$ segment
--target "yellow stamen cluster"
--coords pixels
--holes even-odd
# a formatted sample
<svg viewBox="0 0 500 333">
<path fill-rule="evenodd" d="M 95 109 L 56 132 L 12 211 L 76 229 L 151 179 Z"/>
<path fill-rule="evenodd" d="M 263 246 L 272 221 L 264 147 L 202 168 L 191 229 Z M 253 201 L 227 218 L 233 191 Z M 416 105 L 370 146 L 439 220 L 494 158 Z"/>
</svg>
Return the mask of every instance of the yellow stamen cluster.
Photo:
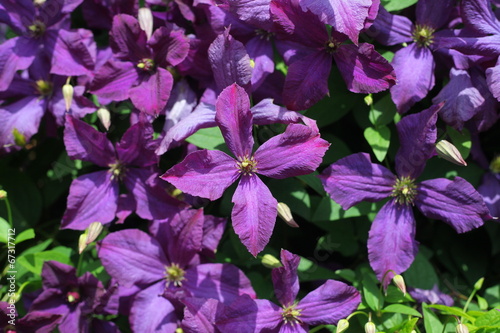
<svg viewBox="0 0 500 333">
<path fill-rule="evenodd" d="M 42 79 L 35 81 L 35 87 L 36 93 L 42 97 L 43 98 L 47 97 L 51 95 L 53 91 L 53 85 L 50 81 L 40 80 Z"/>
<path fill-rule="evenodd" d="M 417 24 L 414 29 L 412 34 L 412 38 L 416 44 L 420 47 L 426 47 L 430 46 L 433 42 L 433 37 L 434 39 L 433 33 L 436 30 L 428 26 L 423 25 L 419 25 Z"/>
<path fill-rule="evenodd" d="M 137 66 L 137 68 L 141 69 L 144 71 L 150 72 L 154 71 L 155 67 L 155 65 L 154 60 L 147 58 L 143 58 L 145 59 L 141 59 L 136 66 Z"/>
<path fill-rule="evenodd" d="M 404 177 L 397 179 L 392 191 L 391 196 L 396 198 L 396 202 L 399 204 L 403 204 L 407 205 L 412 204 L 415 198 L 417 193 L 416 189 L 417 187 L 412 178 L 408 177 Z"/>
<path fill-rule="evenodd" d="M 125 166 L 118 161 L 116 163 L 110 164 L 108 165 L 110 169 L 109 172 L 112 174 L 111 179 L 116 179 L 121 180 L 123 177 L 125 173 Z"/>
<path fill-rule="evenodd" d="M 297 303 L 293 303 L 292 305 L 287 306 L 283 306 L 282 315 L 283 321 L 287 324 L 291 324 L 292 326 L 298 323 L 300 324 L 303 322 L 299 319 L 302 309 L 296 309 Z"/>
<path fill-rule="evenodd" d="M 327 53 L 332 54 L 336 52 L 342 43 L 334 40 L 332 39 L 330 39 L 325 45 Z"/>
<path fill-rule="evenodd" d="M 35 38 L 41 37 L 44 33 L 46 29 L 46 25 L 41 21 L 39 20 L 35 20 L 32 24 L 28 26 L 28 30 L 29 30 L 31 36 Z"/>
<path fill-rule="evenodd" d="M 255 173 L 257 172 L 257 162 L 254 157 L 249 157 L 248 155 L 243 157 L 238 157 L 237 165 L 237 169 L 238 167 L 240 173 L 251 176 Z"/>
<path fill-rule="evenodd" d="M 174 286 L 178 287 L 182 286 L 182 281 L 185 280 L 185 272 L 178 264 L 174 263 L 170 264 L 172 265 L 166 267 L 165 270 L 165 278 L 167 282 L 166 283 L 167 287 L 173 282 Z"/>
</svg>

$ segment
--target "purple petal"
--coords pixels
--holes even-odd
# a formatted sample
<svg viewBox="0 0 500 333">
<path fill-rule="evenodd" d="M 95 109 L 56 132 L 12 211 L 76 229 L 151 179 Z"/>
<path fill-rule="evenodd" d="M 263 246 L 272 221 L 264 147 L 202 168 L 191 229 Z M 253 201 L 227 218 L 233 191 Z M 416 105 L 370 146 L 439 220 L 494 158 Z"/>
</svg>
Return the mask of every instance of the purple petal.
<svg viewBox="0 0 500 333">
<path fill-rule="evenodd" d="M 184 317 L 182 323 L 183 331 L 187 333 L 219 333 L 215 326 L 215 322 L 223 311 L 225 305 L 214 299 L 205 299 L 188 297 L 183 300 L 183 304 L 185 305 L 184 312 Z"/>
<path fill-rule="evenodd" d="M 320 164 L 325 153 L 330 145 L 327 141 L 321 139 L 318 132 L 308 126 L 299 124 L 290 124 L 284 133 L 276 136 L 270 139 L 260 146 L 255 153 L 255 158 L 257 162 L 257 172 L 268 177 L 280 179 L 307 174 L 316 170 Z"/>
<path fill-rule="evenodd" d="M 367 43 L 361 43 L 358 48 L 354 45 L 341 45 L 338 50 L 333 56 L 342 76 L 344 79 L 349 90 L 356 93 L 375 93 L 391 88 L 396 82 L 396 78 L 394 70 L 387 60 L 374 50 L 374 46 Z"/>
<path fill-rule="evenodd" d="M 93 222 L 97 221 L 104 224 L 114 220 L 117 207 L 117 202 L 119 194 L 119 189 L 118 182 L 112 179 L 112 174 L 107 171 L 99 171 L 89 174 L 83 175 L 74 180 L 70 187 L 70 192 L 67 201 L 67 208 L 64 214 L 61 224 L 62 229 L 84 230 Z"/>
<path fill-rule="evenodd" d="M 158 59 L 159 64 L 165 63 L 170 65 L 175 66 L 182 62 L 187 57 L 189 50 L 189 41 L 182 31 L 178 30 L 173 30 L 166 27 L 161 27 L 156 29 L 148 42 L 150 46 L 155 54 L 155 59 Z"/>
<path fill-rule="evenodd" d="M 153 129 L 150 123 L 145 120 L 140 120 L 140 121 L 129 127 L 122 137 L 120 141 L 116 146 L 117 155 L 120 161 L 130 165 L 141 167 L 146 167 L 158 164 L 158 158 L 154 152 L 154 145 L 152 147 Z"/>
<path fill-rule="evenodd" d="M 498 59 L 496 65 L 487 69 L 486 70 L 486 76 L 487 82 L 489 89 L 494 97 L 498 100 L 500 100 L 500 62 Z"/>
<path fill-rule="evenodd" d="M 100 97 L 110 99 L 116 101 L 121 101 L 129 98 L 129 89 L 138 81 L 139 77 L 135 65 L 130 62 L 125 62 L 110 60 L 102 66 L 96 74 L 90 86 L 90 92 Z"/>
<path fill-rule="evenodd" d="M 35 58 L 39 44 L 31 39 L 23 37 L 14 37 L 0 44 L 0 91 L 3 91 L 7 89 L 11 83 L 17 70 L 25 69 L 29 67 Z"/>
<path fill-rule="evenodd" d="M 43 290 L 33 302 L 30 308 L 31 311 L 38 311 L 51 312 L 51 313 L 63 315 L 62 325 L 65 326 L 65 324 L 71 327 L 78 327 L 79 319 L 77 315 L 75 318 L 75 313 L 80 313 L 80 307 L 78 307 L 71 309 L 69 304 L 65 300 L 66 295 L 65 294 L 66 288 L 48 288 Z M 68 323 L 69 318 L 75 320 L 76 324 Z M 77 285 L 73 285 L 72 287 L 77 287 Z"/>
<path fill-rule="evenodd" d="M 72 31 L 61 29 L 57 33 L 51 61 L 51 73 L 70 76 L 89 75 L 94 69 L 96 58 L 96 46 L 94 41 L 92 32 L 85 29 L 79 29 Z"/>
<path fill-rule="evenodd" d="M 274 72 L 273 49 L 271 42 L 263 38 L 258 37 L 254 37 L 246 43 L 246 49 L 248 52 L 249 56 L 254 62 L 254 66 L 252 72 L 251 84 L 254 91 L 261 85 L 268 74 Z"/>
<path fill-rule="evenodd" d="M 235 14 L 238 18 L 240 20 L 250 25 L 269 31 L 272 27 L 269 6 L 271 1 L 267 0 L 225 0 L 224 2 L 229 12 Z"/>
<path fill-rule="evenodd" d="M 35 311 L 30 311 L 22 318 L 18 319 L 16 323 L 19 331 L 24 332 L 48 333 L 53 332 L 61 321 L 63 317 L 62 315 L 50 313 L 51 312 Z"/>
<path fill-rule="evenodd" d="M 64 141 L 67 153 L 73 159 L 77 159 L 87 161 L 103 167 L 107 167 L 116 162 L 115 150 L 112 144 L 107 138 L 105 133 L 98 132 L 98 131 L 88 124 L 80 120 L 74 118 L 68 115 L 66 118 L 66 123 L 64 133 Z"/>
<path fill-rule="evenodd" d="M 8 105 L 0 106 L 0 149 L 3 150 L 10 151 L 17 148 L 14 137 L 13 131 L 16 130 L 23 135 L 27 143 L 32 136 L 38 132 L 38 128 L 45 111 L 45 101 L 39 99 L 34 96 L 28 96 Z"/>
<path fill-rule="evenodd" d="M 209 215 L 205 215 L 204 219 L 203 230 L 203 240 L 202 244 L 203 246 L 203 250 L 209 253 L 204 254 L 210 257 L 214 255 L 224 232 L 225 227 L 227 222 L 226 218 L 217 217 Z"/>
<path fill-rule="evenodd" d="M 169 182 L 182 191 L 189 194 L 215 200 L 221 197 L 226 188 L 230 186 L 240 176 L 235 159 L 220 151 L 215 151 L 201 150 L 189 154 L 184 160 L 167 171 L 161 178 Z"/>
<path fill-rule="evenodd" d="M 397 153 L 395 160 L 397 176 L 404 177 L 416 178 L 420 175 L 424 168 L 427 160 L 435 154 L 435 145 L 437 137 L 437 128 L 436 130 L 437 115 L 443 104 L 435 105 L 429 108 L 416 114 L 412 114 L 403 118 L 397 125 L 400 143 L 400 148 Z"/>
<path fill-rule="evenodd" d="M 277 202 L 267 187 L 255 174 L 251 176 L 242 176 L 239 184 L 233 196 L 232 201 L 235 204 L 231 215 L 234 229 L 241 241 L 247 248 L 251 254 L 255 256 L 265 248 L 272 234 L 277 215 Z"/>
<path fill-rule="evenodd" d="M 138 293 L 135 297 L 131 308 L 130 321 L 131 327 L 134 332 L 149 332 L 153 333 L 172 332 L 176 331 L 178 318 L 175 312 L 174 306 L 167 299 L 162 296 L 165 287 L 163 283 L 156 283 Z"/>
<path fill-rule="evenodd" d="M 452 68 L 450 72 L 450 80 L 448 83 L 432 101 L 435 105 L 444 102 L 443 106 L 439 113 L 441 117 L 448 125 L 453 127 L 458 130 L 462 130 L 464 123 L 470 119 L 480 110 L 481 106 L 485 103 L 485 99 L 474 85 L 468 72 L 463 70 Z"/>
<path fill-rule="evenodd" d="M 416 11 L 416 21 L 418 24 L 427 26 L 432 28 L 437 29 L 441 28 L 444 24 L 446 24 L 455 4 L 455 0 L 444 0 L 440 1 L 428 0 L 421 0 L 417 2 Z"/>
<path fill-rule="evenodd" d="M 356 310 L 361 301 L 360 293 L 355 288 L 347 285 L 341 282 L 333 280 L 327 280 L 324 284 L 319 287 L 308 294 L 298 303 L 297 308 L 302 309 L 300 319 L 305 323 L 309 325 L 332 324 L 336 324 L 341 319 L 345 319 L 349 315 Z"/>
<path fill-rule="evenodd" d="M 128 287 L 134 284 L 139 285 L 148 285 L 160 281 L 165 275 L 165 267 L 169 264 L 161 246 L 158 241 L 142 231 L 135 229 L 127 229 L 111 233 L 102 240 L 98 245 L 98 254 L 107 272 L 120 283 Z"/>
<path fill-rule="evenodd" d="M 230 150 L 237 158 L 250 157 L 254 142 L 252 134 L 252 126 L 253 118 L 250 109 L 250 101 L 248 96 L 244 89 L 237 85 L 233 84 L 222 91 L 219 96 L 216 102 L 216 114 L 215 119 Z"/>
<path fill-rule="evenodd" d="M 305 110 L 312 106 L 329 93 L 328 86 L 328 79 L 331 68 L 332 59 L 330 55 L 323 50 L 319 50 L 311 53 L 297 61 L 292 62 L 288 68 L 288 73 L 285 80 L 285 85 L 283 91 L 283 99 L 287 108 L 291 110 Z"/>
<path fill-rule="evenodd" d="M 375 202 L 383 199 L 389 196 L 392 192 L 393 186 L 396 182 L 396 178 L 391 171 L 381 165 L 372 163 L 369 154 L 363 153 L 357 153 L 341 159 L 331 165 L 319 176 L 326 191 L 334 201 L 340 204 L 345 211 L 355 205 L 363 201 Z"/>
<path fill-rule="evenodd" d="M 201 264 L 187 269 L 183 285 L 194 297 L 205 298 L 213 298 L 225 303 L 231 302 L 241 295 L 246 294 L 254 298 L 256 297 L 255 293 L 248 278 L 244 274 L 244 273 L 235 266 L 230 264 Z"/>
<path fill-rule="evenodd" d="M 250 65 L 250 59 L 244 45 L 240 42 L 236 40 L 229 34 L 229 30 L 226 30 L 223 34 L 218 36 L 210 46 L 208 50 L 208 55 L 216 84 L 219 91 L 234 83 L 242 87 L 248 92 L 250 89 L 250 83 L 252 75 L 252 69 Z"/>
<path fill-rule="evenodd" d="M 125 219 L 136 210 L 136 203 L 134 197 L 129 193 L 125 193 L 127 194 L 120 194 L 117 204 L 117 211 L 116 213 L 117 221 L 115 221 L 116 224 L 120 224 L 124 223 Z"/>
<path fill-rule="evenodd" d="M 194 110 L 194 111 L 181 120 L 176 124 L 170 128 L 162 140 L 156 152 L 158 155 L 162 155 L 168 150 L 174 147 L 179 143 L 202 128 L 207 128 L 216 126 L 217 124 L 215 120 L 215 107 L 201 102 Z"/>
<path fill-rule="evenodd" d="M 2 17 L 2 23 L 6 23 L 13 28 L 16 33 L 24 33 L 26 29 L 27 22 L 30 23 L 34 20 L 36 14 L 34 5 L 32 1 L 28 0 L 20 0 L 16 1 L 10 0 L 12 1 L 2 1 L 1 5 L 0 10 L 3 9 L 5 17 Z"/>
<path fill-rule="evenodd" d="M 129 91 L 129 96 L 133 104 L 142 112 L 155 116 L 162 112 L 165 107 L 170 96 L 173 84 L 173 78 L 169 71 L 163 68 L 157 68 L 155 73 L 151 75 L 145 75 L 139 85 L 132 87 Z"/>
<path fill-rule="evenodd" d="M 462 17 L 467 27 L 472 29 L 484 35 L 498 35 L 500 32 L 500 23 L 497 18 L 491 7 L 491 2 L 487 0 L 463 0 L 461 3 L 461 7 Z"/>
<path fill-rule="evenodd" d="M 327 1 L 309 0 L 299 0 L 301 6 L 304 11 L 308 9 L 319 17 L 323 23 L 331 25 L 335 30 L 345 34 L 356 44 L 358 43 L 358 36 L 360 32 L 364 27 L 365 20 L 367 19 L 369 10 L 372 5 L 373 0 L 331 0 Z"/>
<path fill-rule="evenodd" d="M 452 297 L 440 291 L 437 285 L 433 285 L 435 286 L 430 290 L 415 288 L 408 288 L 411 296 L 419 303 L 436 304 L 440 304 L 445 305 L 450 307 L 454 305 L 454 301 Z"/>
<path fill-rule="evenodd" d="M 372 224 L 369 234 L 368 243 L 369 261 L 378 278 L 386 288 L 395 273 L 390 272 L 386 274 L 387 271 L 392 270 L 397 274 L 401 274 L 409 268 L 415 257 L 418 251 L 418 244 L 415 239 L 415 221 L 411 206 L 397 204 L 393 198 L 381 208 Z"/>
<path fill-rule="evenodd" d="M 134 62 L 141 60 L 143 58 L 150 58 L 150 54 L 146 47 L 146 34 L 140 27 L 136 18 L 126 14 L 118 14 L 113 17 L 113 25 L 110 34 L 110 44 L 117 58 L 122 60 L 126 60 Z"/>
<path fill-rule="evenodd" d="M 409 110 L 411 106 L 425 97 L 429 91 L 434 85 L 434 69 L 435 65 L 432 53 L 429 49 L 420 47 L 415 43 L 413 43 L 396 52 L 392 62 L 397 77 L 398 83 L 391 88 L 391 92 L 392 98 L 400 113 L 404 113 Z"/>
<path fill-rule="evenodd" d="M 418 188 L 415 204 L 427 218 L 443 220 L 454 228 L 457 232 L 461 233 L 469 231 L 482 225 L 485 220 L 491 219 L 489 212 L 480 194 L 476 191 L 472 185 L 462 178 L 456 177 L 452 180 L 442 178 L 429 180 L 421 182 Z"/>
<path fill-rule="evenodd" d="M 485 173 L 481 184 L 478 188 L 478 191 L 484 199 L 485 203 L 489 210 L 492 216 L 499 217 L 500 215 L 500 181 L 498 177 L 491 173 Z"/>
<path fill-rule="evenodd" d="M 262 100 L 257 104 L 251 108 L 252 113 L 253 117 L 253 123 L 257 125 L 267 125 L 277 123 L 289 124 L 292 123 L 298 123 L 302 120 L 305 124 L 305 120 L 306 117 L 299 113 L 298 112 L 289 110 L 284 107 L 274 104 L 272 99 L 268 98 Z"/>
<path fill-rule="evenodd" d="M 412 31 L 414 28 L 412 22 L 407 17 L 399 15 L 394 15 L 386 11 L 384 7 L 380 5 L 378 15 L 373 24 L 368 30 L 367 33 L 373 38 L 384 45 L 390 46 L 412 41 Z"/>
<path fill-rule="evenodd" d="M 76 274 L 76 270 L 74 267 L 55 261 L 46 261 L 43 265 L 41 276 L 43 281 L 43 286 L 45 289 L 52 288 L 61 288 L 69 286 L 74 287 L 78 284 Z"/>
<path fill-rule="evenodd" d="M 281 252 L 281 259 L 282 267 L 274 268 L 272 271 L 272 278 L 276 297 L 281 304 L 285 306 L 289 306 L 293 304 L 299 291 L 299 281 L 297 273 L 297 269 L 300 262 L 300 256 L 293 254 L 286 250 L 282 249 Z"/>
</svg>

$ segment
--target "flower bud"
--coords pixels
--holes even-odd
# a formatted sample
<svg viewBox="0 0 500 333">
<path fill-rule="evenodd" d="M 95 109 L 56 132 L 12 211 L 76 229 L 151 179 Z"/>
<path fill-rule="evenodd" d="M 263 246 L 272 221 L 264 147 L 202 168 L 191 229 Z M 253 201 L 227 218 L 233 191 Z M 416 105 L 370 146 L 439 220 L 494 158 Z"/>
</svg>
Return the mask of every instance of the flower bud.
<svg viewBox="0 0 500 333">
<path fill-rule="evenodd" d="M 406 287 L 405 282 L 402 276 L 398 274 L 393 277 L 393 281 L 394 283 L 403 294 L 404 295 L 406 295 Z"/>
<path fill-rule="evenodd" d="M 87 246 L 86 242 L 87 236 L 87 230 L 79 236 L 78 247 L 78 251 L 80 255 L 83 251 L 84 251 Z"/>
<path fill-rule="evenodd" d="M 451 143 L 446 140 L 442 140 L 437 143 L 436 144 L 436 151 L 439 157 L 440 157 L 448 161 L 457 165 L 464 166 L 468 165 L 467 164 L 456 147 Z"/>
<path fill-rule="evenodd" d="M 139 8 L 138 14 L 138 18 L 139 24 L 142 30 L 145 31 L 148 40 L 151 38 L 153 30 L 153 16 L 151 11 L 150 8 L 144 7 L 143 8 Z"/>
<path fill-rule="evenodd" d="M 105 127 L 108 131 L 111 124 L 110 115 L 111 117 L 109 110 L 103 107 L 100 107 L 97 111 L 97 115 L 100 121 L 104 127 Z"/>
<path fill-rule="evenodd" d="M 484 277 L 480 278 L 474 285 L 474 289 L 476 290 L 480 290 L 482 287 L 484 281 Z"/>
<path fill-rule="evenodd" d="M 500 156 L 497 156 L 491 161 L 490 166 L 490 170 L 495 173 L 500 173 Z"/>
<path fill-rule="evenodd" d="M 336 333 L 341 333 L 347 330 L 349 326 L 349 324 L 348 320 L 344 319 L 340 319 L 337 325 L 337 328 Z"/>
<path fill-rule="evenodd" d="M 0 200 L 6 199 L 7 197 L 7 192 L 4 190 L 0 190 Z"/>
<path fill-rule="evenodd" d="M 96 240 L 98 236 L 99 236 L 103 229 L 103 227 L 102 223 L 98 222 L 92 222 L 82 235 L 80 235 L 79 242 L 79 253 L 81 254 L 86 247 L 91 243 Z"/>
<path fill-rule="evenodd" d="M 282 265 L 280 261 L 277 258 L 270 254 L 265 254 L 262 258 L 261 263 L 267 268 L 273 269 L 274 268 L 282 267 Z"/>
<path fill-rule="evenodd" d="M 364 330 L 365 328 L 365 333 L 376 333 L 376 328 L 375 324 L 371 321 L 368 321 L 365 325 Z"/>
<path fill-rule="evenodd" d="M 63 85 L 62 90 L 63 96 L 65 103 L 65 107 L 66 111 L 69 111 L 70 110 L 73 99 L 74 90 L 72 85 L 69 84 L 69 77 L 67 83 Z"/>
<path fill-rule="evenodd" d="M 26 144 L 26 137 L 16 128 L 15 127 L 12 131 L 12 134 L 14 138 L 14 141 L 17 146 L 24 147 Z"/>
<path fill-rule="evenodd" d="M 465 325 L 461 323 L 456 326 L 456 333 L 469 333 L 469 331 L 466 325 Z"/>
<path fill-rule="evenodd" d="M 368 95 L 364 97 L 364 101 L 367 106 L 371 106 L 373 103 L 373 98 L 371 94 L 368 94 Z"/>
<path fill-rule="evenodd" d="M 284 203 L 280 202 L 279 202 L 277 206 L 278 215 L 279 215 L 281 219 L 290 226 L 296 228 L 300 226 L 294 221 L 290 208 Z"/>
</svg>

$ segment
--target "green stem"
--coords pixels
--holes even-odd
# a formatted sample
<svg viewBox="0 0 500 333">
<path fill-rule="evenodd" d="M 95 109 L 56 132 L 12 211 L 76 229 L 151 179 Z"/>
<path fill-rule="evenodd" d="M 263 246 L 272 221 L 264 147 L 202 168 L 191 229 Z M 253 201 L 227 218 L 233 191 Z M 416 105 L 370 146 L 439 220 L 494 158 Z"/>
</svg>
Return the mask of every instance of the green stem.
<svg viewBox="0 0 500 333">
<path fill-rule="evenodd" d="M 309 330 L 309 333 L 313 333 L 318 331 L 326 327 L 326 325 L 320 325 L 318 326 L 313 328 Z"/>
<path fill-rule="evenodd" d="M 81 274 L 80 269 L 81 271 L 81 266 L 83 259 L 83 254 L 85 253 L 85 249 L 79 256 L 77 267 L 76 268 L 77 276 L 78 278 Z"/>
<path fill-rule="evenodd" d="M 4 199 L 6 207 L 7 213 L 7 219 L 11 227 L 13 227 L 12 211 L 11 208 L 9 201 L 7 197 L 4 198 Z"/>
</svg>

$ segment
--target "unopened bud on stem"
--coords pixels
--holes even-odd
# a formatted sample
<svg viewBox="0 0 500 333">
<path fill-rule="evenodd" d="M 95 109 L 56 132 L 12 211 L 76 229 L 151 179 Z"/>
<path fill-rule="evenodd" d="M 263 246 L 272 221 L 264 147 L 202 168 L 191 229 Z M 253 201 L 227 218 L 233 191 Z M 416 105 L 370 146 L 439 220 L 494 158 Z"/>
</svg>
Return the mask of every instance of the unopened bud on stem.
<svg viewBox="0 0 500 333">
<path fill-rule="evenodd" d="M 72 85 L 70 83 L 69 85 L 70 78 L 69 76 L 65 84 L 63 85 L 62 90 L 63 96 L 65 103 L 65 107 L 66 111 L 69 111 L 70 110 L 73 99 L 74 90 Z"/>
<path fill-rule="evenodd" d="M 270 254 L 265 254 L 262 258 L 261 263 L 267 268 L 273 269 L 274 268 L 282 267 L 282 265 L 280 261 L 277 258 Z"/>
<path fill-rule="evenodd" d="M 375 324 L 371 321 L 368 321 L 365 325 L 365 333 L 376 333 L 376 328 Z"/>
<path fill-rule="evenodd" d="M 405 282 L 402 276 L 398 274 L 393 277 L 393 281 L 394 283 L 403 294 L 404 295 L 406 295 L 406 287 Z"/>
<path fill-rule="evenodd" d="M 139 8 L 138 15 L 138 19 L 141 29 L 145 31 L 148 40 L 151 38 L 153 30 L 153 16 L 151 11 L 150 8 L 144 7 L 143 8 Z"/>
<path fill-rule="evenodd" d="M 349 324 L 348 320 L 344 319 L 340 319 L 337 325 L 337 328 L 336 333 L 341 333 L 347 330 L 349 326 Z"/>
<path fill-rule="evenodd" d="M 467 164 L 456 147 L 451 143 L 446 140 L 440 140 L 436 145 L 436 151 L 439 157 L 440 157 L 448 161 L 457 165 L 464 166 L 468 165 Z"/>
<path fill-rule="evenodd" d="M 290 209 L 285 203 L 279 202 L 277 206 L 278 214 L 282 220 L 283 219 L 289 226 L 296 228 L 300 227 L 299 226 L 294 220 Z"/>
<path fill-rule="evenodd" d="M 97 111 L 97 115 L 99 119 L 102 124 L 106 129 L 108 131 L 111 124 L 110 116 L 111 117 L 109 110 L 103 107 L 100 107 Z"/>
</svg>

